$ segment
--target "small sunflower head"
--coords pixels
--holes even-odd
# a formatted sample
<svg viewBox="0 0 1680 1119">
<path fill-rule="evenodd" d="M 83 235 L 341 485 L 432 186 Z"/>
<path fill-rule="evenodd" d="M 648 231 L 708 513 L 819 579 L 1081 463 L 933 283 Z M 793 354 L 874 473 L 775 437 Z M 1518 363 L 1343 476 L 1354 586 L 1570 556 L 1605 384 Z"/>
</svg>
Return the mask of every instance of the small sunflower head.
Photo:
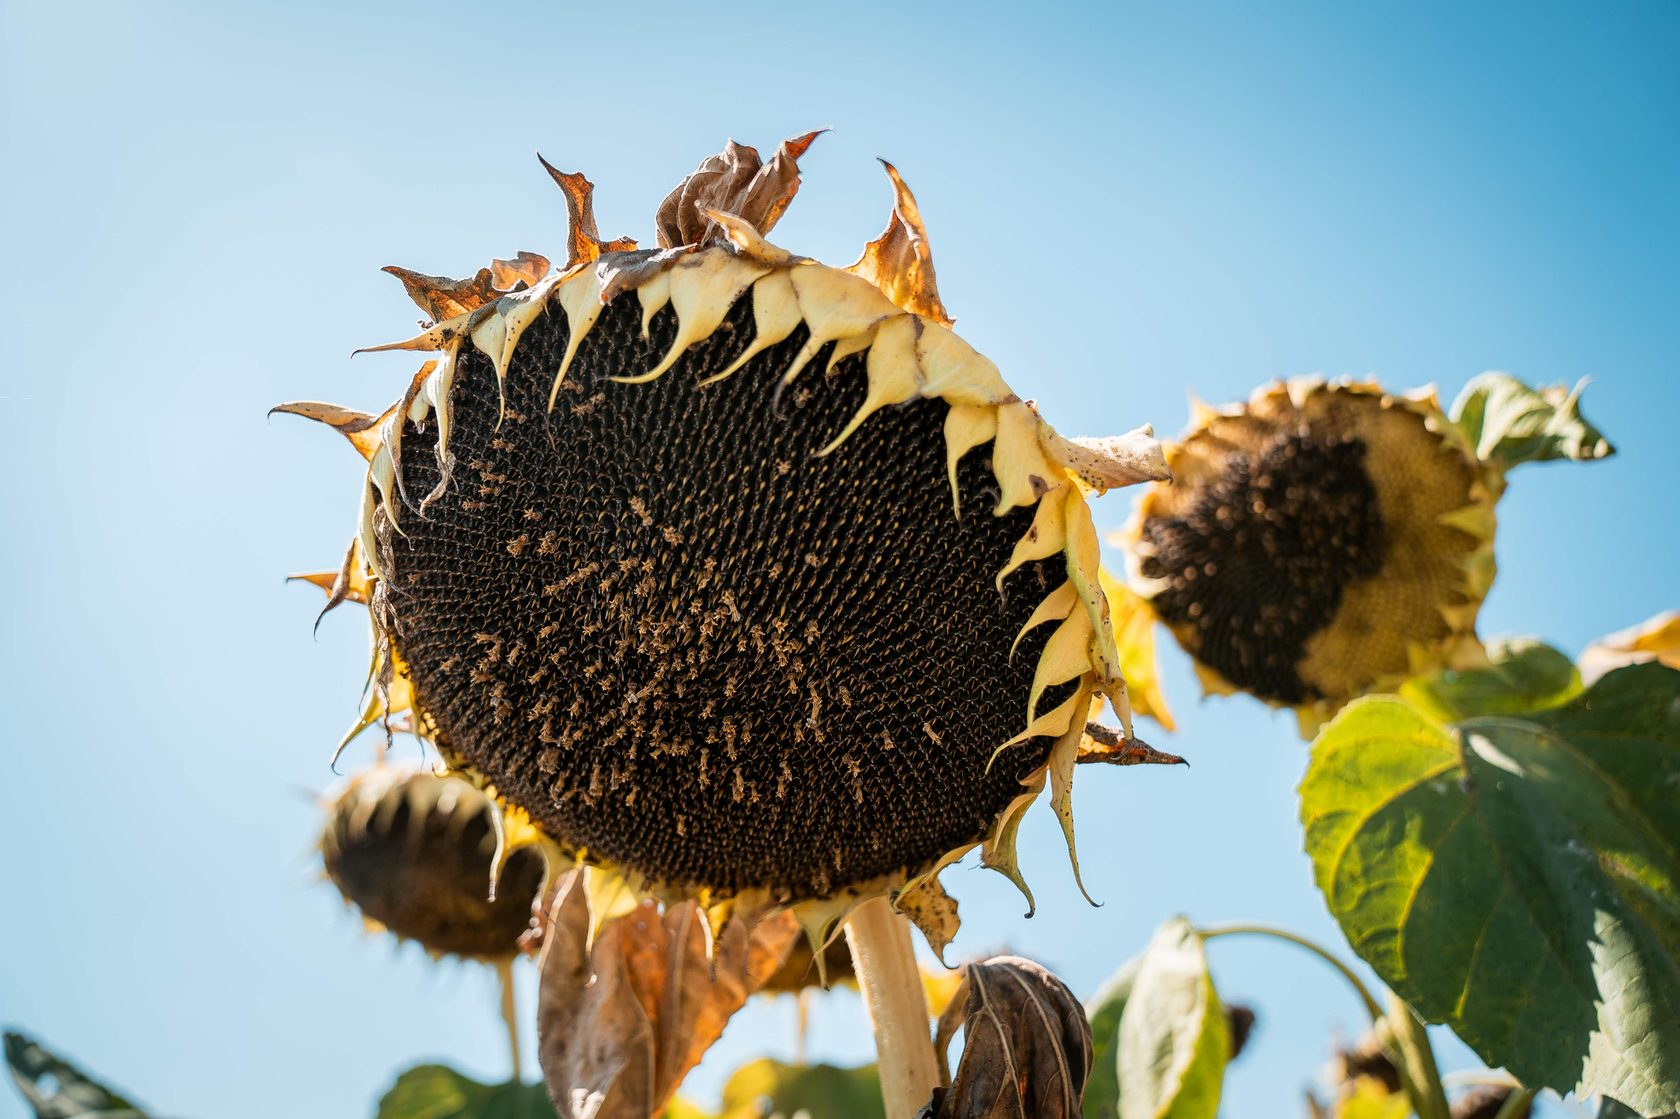
<svg viewBox="0 0 1680 1119">
<path fill-rule="evenodd" d="M 1112 440 L 1061 438 L 949 327 L 915 200 L 889 164 L 895 202 L 887 230 L 846 270 L 796 256 L 763 239 L 791 200 L 812 134 L 786 143 L 768 162 L 739 144 L 708 160 L 659 207 L 657 250 L 599 238 L 583 176 L 548 170 L 568 196 L 573 234 L 563 268 L 527 253 L 459 282 L 397 270 L 433 322 L 418 338 L 383 349 L 436 350 L 398 402 L 377 418 L 318 403 L 281 406 L 335 424 L 370 458 L 359 533 L 341 572 L 319 580 L 338 598 L 365 598 L 374 610 L 377 689 L 362 726 L 404 710 L 451 763 L 480 776 L 565 853 L 617 871 L 634 891 L 702 899 L 717 917 L 797 904 L 822 934 L 861 899 L 890 892 L 940 943 L 956 913 L 931 876 L 977 844 L 985 862 L 1018 881 L 1013 840 L 1021 813 L 1045 785 L 1069 830 L 1068 788 L 1088 717 L 1105 698 L 1128 717 L 1086 492 L 1165 475 L 1159 449 L 1145 430 Z"/>
<path fill-rule="evenodd" d="M 1355 696 L 1430 664 L 1474 654 L 1474 617 L 1492 578 L 1493 494 L 1478 460 L 1430 394 L 1395 396 L 1374 385 L 1309 380 L 1270 384 L 1239 407 L 1200 410 L 1190 430 L 1166 455 L 1176 481 L 1148 489 L 1130 529 L 1134 582 L 1192 658 L 1209 691 L 1248 691 L 1271 704 L 1296 708 L 1309 726 Z"/>
<path fill-rule="evenodd" d="M 329 806 L 318 842 L 326 873 L 347 902 L 357 907 L 366 921 L 402 939 L 417 941 L 430 953 L 484 961 L 506 960 L 518 954 L 518 941 L 530 925 L 533 903 L 541 887 L 544 869 L 538 852 L 530 846 L 514 851 L 494 879 L 492 870 L 497 847 L 496 807 L 486 795 L 463 779 L 381 764 L 352 778 Z"/>
</svg>

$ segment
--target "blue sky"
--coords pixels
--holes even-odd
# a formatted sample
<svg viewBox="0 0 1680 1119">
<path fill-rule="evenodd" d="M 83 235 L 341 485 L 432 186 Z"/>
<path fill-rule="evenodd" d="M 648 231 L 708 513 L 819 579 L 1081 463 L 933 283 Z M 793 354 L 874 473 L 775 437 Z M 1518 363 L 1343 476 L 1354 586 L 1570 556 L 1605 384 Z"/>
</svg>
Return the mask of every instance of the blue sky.
<svg viewBox="0 0 1680 1119">
<path fill-rule="evenodd" d="M 0 278 L 10 331 L 0 378 L 1 631 L 0 1020 L 28 1028 L 169 1115 L 364 1116 L 400 1067 L 440 1055 L 487 1079 L 507 1073 L 490 977 L 367 940 L 314 872 L 312 794 L 332 781 L 326 759 L 356 703 L 366 632 L 349 608 L 309 635 L 317 601 L 281 574 L 333 563 L 351 532 L 360 462 L 330 431 L 263 415 L 279 399 L 324 398 L 376 409 L 407 384 L 407 357 L 347 357 L 352 347 L 401 336 L 417 314 L 381 264 L 460 275 L 520 247 L 561 255 L 565 209 L 531 152 L 591 175 L 604 233 L 646 236 L 663 192 L 729 135 L 760 146 L 826 124 L 778 242 L 841 264 L 881 228 L 889 194 L 873 156 L 892 158 L 917 192 L 958 327 L 1065 431 L 1179 430 L 1189 392 L 1219 403 L 1279 374 L 1373 374 L 1400 388 L 1436 381 L 1446 396 L 1489 367 L 1541 382 L 1594 376 L 1586 410 L 1622 452 L 1604 465 L 1525 469 L 1501 506 L 1500 576 L 1483 615 L 1484 633 L 1537 632 L 1567 649 L 1674 605 L 1680 337 L 1680 8 L 1670 4 L 887 5 L 127 4 L 0 4 Z M 1305 757 L 1288 720 L 1245 700 L 1198 702 L 1182 656 L 1165 654 L 1181 731 L 1158 742 L 1193 758 L 1193 769 L 1083 773 L 1076 792 L 1085 878 L 1101 909 L 1079 899 L 1047 809 L 1028 821 L 1023 856 L 1041 905 L 1030 923 L 1006 881 L 965 867 L 947 877 L 966 918 L 957 953 L 1008 946 L 1043 959 L 1085 995 L 1168 915 L 1280 922 L 1340 945 L 1300 855 L 1293 791 Z M 1334 1034 L 1358 1031 L 1358 1004 L 1320 967 L 1280 946 L 1222 941 L 1212 949 L 1221 988 L 1260 1010 L 1260 1035 L 1228 1079 L 1227 1115 L 1291 1114 Z M 692 1082 L 704 1096 L 748 1056 L 789 1053 L 793 1010 L 785 1002 L 746 1013 Z M 834 994 L 820 1006 L 811 1042 L 817 1055 L 859 1062 L 870 1045 L 854 998 Z M 1123 492 L 1100 503 L 1098 522 L 1119 525 L 1131 501 Z M 23 1112 L 0 1090 L 0 1117 Z"/>
</svg>

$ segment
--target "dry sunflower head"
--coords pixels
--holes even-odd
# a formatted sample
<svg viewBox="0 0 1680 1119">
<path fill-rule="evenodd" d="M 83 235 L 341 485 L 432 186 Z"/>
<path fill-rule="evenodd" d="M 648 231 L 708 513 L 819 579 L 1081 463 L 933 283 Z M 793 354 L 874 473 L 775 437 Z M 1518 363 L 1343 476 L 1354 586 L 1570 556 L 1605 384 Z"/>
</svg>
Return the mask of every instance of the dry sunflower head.
<svg viewBox="0 0 1680 1119">
<path fill-rule="evenodd" d="M 369 459 L 358 531 L 331 593 L 372 605 L 375 689 L 358 729 L 406 712 L 451 765 L 485 783 L 553 849 L 602 869 L 632 895 L 700 899 L 715 923 L 792 905 L 819 944 L 860 901 L 891 894 L 940 948 L 955 928 L 955 904 L 938 888 L 937 871 L 970 849 L 1022 886 L 1013 844 L 1022 813 L 1048 783 L 1072 850 L 1070 780 L 1088 718 L 1105 699 L 1130 724 L 1086 493 L 1165 475 L 1148 429 L 1104 441 L 1061 438 L 949 326 L 915 200 L 889 164 L 895 202 L 887 230 L 846 270 L 794 255 L 764 240 L 792 198 L 810 135 L 785 143 L 769 161 L 734 143 L 682 182 L 659 208 L 657 249 L 599 239 L 585 178 L 548 169 L 567 196 L 573 228 L 564 266 L 524 253 L 461 282 L 393 269 L 432 321 L 416 339 L 377 348 L 434 352 L 397 403 L 377 417 L 312 402 L 280 406 L 338 426 Z"/>
<path fill-rule="evenodd" d="M 496 963 L 513 959 L 531 922 L 533 904 L 542 885 L 543 867 L 539 854 L 529 847 L 513 852 L 492 884 L 498 807 L 477 787 L 462 779 L 381 763 L 351 778 L 329 804 L 317 845 L 328 877 L 369 926 L 418 943 L 430 954 Z"/>
<path fill-rule="evenodd" d="M 1248 692 L 1275 706 L 1294 708 L 1307 735 L 1348 700 L 1433 667 L 1474 665 L 1485 658 L 1475 632 L 1476 615 L 1494 577 L 1494 510 L 1509 465 L 1538 458 L 1603 458 L 1610 446 L 1579 418 L 1575 401 L 1536 392 L 1501 374 L 1474 381 L 1449 419 L 1432 391 L 1396 395 L 1373 383 L 1302 378 L 1261 387 L 1246 403 L 1216 410 L 1197 403 L 1189 431 L 1166 451 L 1175 484 L 1150 486 L 1123 536 L 1131 578 L 1143 604 L 1115 588 L 1122 629 L 1152 612 L 1192 656 L 1206 691 Z M 1464 417 L 1477 409 L 1489 422 L 1474 430 Z M 1569 445 L 1553 431 L 1571 424 Z"/>
</svg>

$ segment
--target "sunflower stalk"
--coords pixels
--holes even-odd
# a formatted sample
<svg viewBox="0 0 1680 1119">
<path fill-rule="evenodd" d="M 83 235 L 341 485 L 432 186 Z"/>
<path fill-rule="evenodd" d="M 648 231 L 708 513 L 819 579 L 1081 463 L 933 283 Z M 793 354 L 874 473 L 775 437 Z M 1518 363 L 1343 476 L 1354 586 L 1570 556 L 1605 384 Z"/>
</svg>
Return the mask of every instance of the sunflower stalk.
<svg viewBox="0 0 1680 1119">
<path fill-rule="evenodd" d="M 875 1038 L 886 1119 L 911 1119 L 925 1105 L 940 1082 L 929 1025 L 928 1007 L 912 944 L 909 920 L 893 912 L 887 899 L 878 897 L 859 906 L 847 921 L 846 932 L 859 985 Z"/>
</svg>

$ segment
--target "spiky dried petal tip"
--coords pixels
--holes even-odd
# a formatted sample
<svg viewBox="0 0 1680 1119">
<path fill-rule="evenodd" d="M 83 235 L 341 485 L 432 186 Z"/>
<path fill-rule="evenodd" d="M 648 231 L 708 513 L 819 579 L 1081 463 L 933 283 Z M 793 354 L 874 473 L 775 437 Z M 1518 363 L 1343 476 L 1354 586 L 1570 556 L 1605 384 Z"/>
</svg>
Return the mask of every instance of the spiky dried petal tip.
<svg viewBox="0 0 1680 1119">
<path fill-rule="evenodd" d="M 474 785 L 460 778 L 381 763 L 351 778 L 329 803 L 318 844 L 326 873 L 347 902 L 358 908 L 369 926 L 418 943 L 431 954 L 494 962 L 512 959 L 530 923 L 545 869 L 535 849 L 516 850 L 496 875 L 493 871 L 498 842 L 498 807 Z"/>
<path fill-rule="evenodd" d="M 1432 390 L 1394 394 L 1375 383 L 1302 378 L 1263 386 L 1245 403 L 1217 410 L 1196 403 L 1189 432 L 1166 451 L 1177 484 L 1147 489 L 1122 539 L 1132 584 L 1192 657 L 1209 692 L 1246 691 L 1275 706 L 1294 708 L 1306 737 L 1350 699 L 1430 668 L 1473 664 L 1485 659 L 1474 629 L 1479 609 L 1494 577 L 1495 504 L 1511 461 L 1533 460 L 1541 454 L 1481 455 L 1465 427 L 1444 414 Z M 1523 388 L 1538 400 L 1526 415 L 1509 406 L 1510 416 L 1540 431 L 1539 412 L 1559 428 L 1578 420 L 1573 401 L 1550 400 Z M 1549 457 L 1601 457 L 1610 450 L 1594 432 L 1589 453 Z"/>
<path fill-rule="evenodd" d="M 1048 783 L 1072 849 L 1069 784 L 1088 718 L 1107 700 L 1129 731 L 1129 712 L 1085 493 L 1166 476 L 1159 448 L 1145 429 L 1115 441 L 1062 439 L 947 325 L 918 208 L 893 168 L 893 220 L 850 271 L 798 257 L 764 239 L 793 197 L 809 135 L 785 143 L 769 161 L 738 143 L 706 161 L 659 206 L 657 250 L 599 241 L 583 177 L 549 170 L 566 192 L 574 229 L 566 267 L 470 307 L 450 282 L 403 280 L 435 320 L 417 338 L 381 348 L 437 352 L 396 406 L 356 431 L 376 430 L 351 563 L 372 590 L 375 691 L 361 726 L 412 707 L 419 732 L 530 819 L 556 849 L 610 871 L 632 892 L 701 899 L 715 923 L 791 904 L 819 944 L 860 901 L 887 893 L 943 948 L 957 921 L 936 873 L 969 849 L 1023 886 L 1013 846 L 1022 813 Z M 446 317 L 440 290 L 462 307 Z"/>
</svg>

